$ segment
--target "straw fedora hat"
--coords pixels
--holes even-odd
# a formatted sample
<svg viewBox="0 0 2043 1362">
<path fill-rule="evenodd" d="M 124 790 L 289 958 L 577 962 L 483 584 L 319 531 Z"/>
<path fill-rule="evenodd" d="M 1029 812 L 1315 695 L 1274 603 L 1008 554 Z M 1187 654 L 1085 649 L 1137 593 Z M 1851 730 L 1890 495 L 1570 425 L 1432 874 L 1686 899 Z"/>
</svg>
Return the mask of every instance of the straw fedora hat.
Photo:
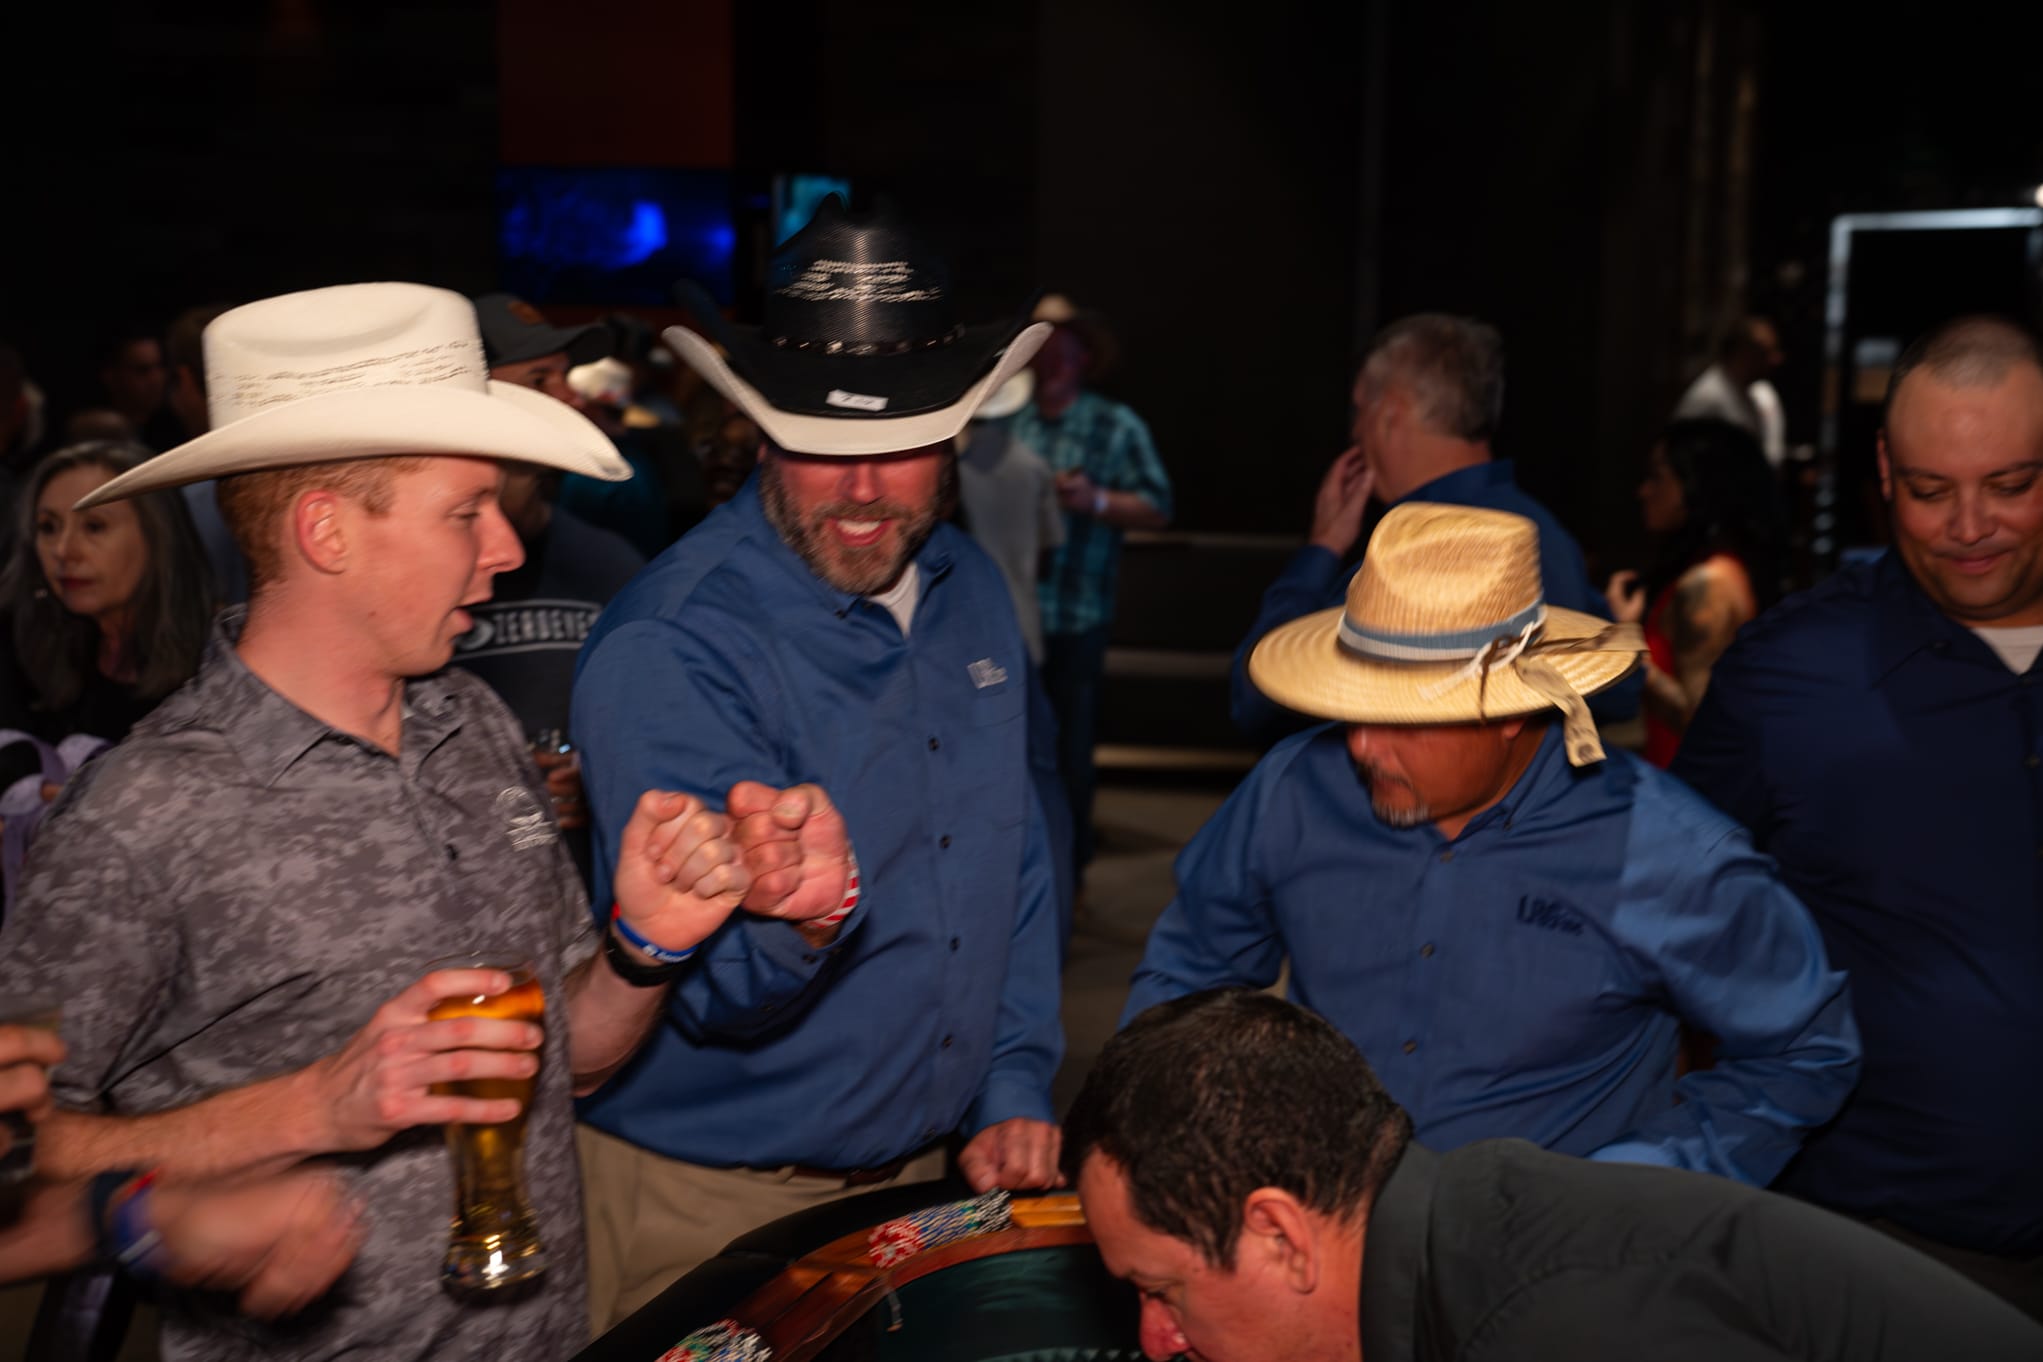
<svg viewBox="0 0 2043 1362">
<path fill-rule="evenodd" d="M 1250 677 L 1266 696 L 1309 715 L 1351 723 L 1423 725 L 1489 721 L 1559 709 L 1563 717 L 1568 760 L 1577 765 L 1602 759 L 1603 751 L 1583 698 L 1620 680 L 1637 665 L 1645 643 L 1638 625 L 1618 625 L 1544 602 L 1536 526 L 1529 519 L 1504 512 L 1446 504 L 1404 503 L 1384 516 L 1348 589 L 1346 604 L 1282 625 L 1263 638 L 1250 657 Z"/>
<path fill-rule="evenodd" d="M 773 252 L 760 327 L 731 325 L 710 296 L 690 282 L 677 283 L 674 294 L 698 330 L 672 326 L 663 332 L 664 341 L 783 450 L 810 455 L 867 456 L 922 448 L 952 439 L 991 395 L 1026 365 L 1053 329 L 1048 323 L 1031 324 L 1025 312 L 1000 322 L 968 326 L 957 319 L 947 265 L 885 214 L 854 218 L 837 195 L 829 195 L 808 225 Z"/>
<path fill-rule="evenodd" d="M 488 379 L 474 307 L 459 293 L 408 283 L 371 283 L 318 289 L 261 300 L 223 313 L 203 333 L 211 430 L 102 485 L 79 502 L 79 509 L 152 490 L 245 472 L 333 460 L 388 455 L 458 455 L 527 462 L 616 482 L 631 477 L 631 467 L 593 423 L 567 405 L 540 392 Z"/>
</svg>

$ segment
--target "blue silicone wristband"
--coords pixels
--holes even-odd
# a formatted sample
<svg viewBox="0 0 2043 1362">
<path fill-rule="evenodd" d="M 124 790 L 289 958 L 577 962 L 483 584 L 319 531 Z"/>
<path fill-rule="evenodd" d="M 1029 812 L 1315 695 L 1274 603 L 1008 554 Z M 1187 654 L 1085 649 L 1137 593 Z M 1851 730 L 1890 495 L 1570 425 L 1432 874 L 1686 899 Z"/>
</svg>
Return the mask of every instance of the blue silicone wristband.
<svg viewBox="0 0 2043 1362">
<path fill-rule="evenodd" d="M 622 914 L 621 906 L 614 906 L 611 922 L 625 942 L 642 954 L 661 964 L 679 964 L 691 958 L 697 952 L 695 947 L 676 951 L 657 945 L 634 930 Z"/>
</svg>

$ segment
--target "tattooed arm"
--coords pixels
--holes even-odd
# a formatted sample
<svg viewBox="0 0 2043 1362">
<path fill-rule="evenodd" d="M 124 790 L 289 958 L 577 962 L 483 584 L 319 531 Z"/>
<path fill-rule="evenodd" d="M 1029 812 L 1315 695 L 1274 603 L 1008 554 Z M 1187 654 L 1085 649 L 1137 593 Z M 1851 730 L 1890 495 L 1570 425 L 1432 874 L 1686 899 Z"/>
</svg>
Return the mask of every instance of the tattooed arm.
<svg viewBox="0 0 2043 1362">
<path fill-rule="evenodd" d="M 1752 592 L 1742 567 L 1734 560 L 1719 555 L 1691 568 L 1677 581 L 1668 615 L 1676 662 L 1672 675 L 1653 667 L 1647 676 L 1647 703 L 1659 718 L 1677 733 L 1684 732 L 1707 688 L 1711 669 L 1729 646 L 1738 631 L 1756 613 Z"/>
</svg>

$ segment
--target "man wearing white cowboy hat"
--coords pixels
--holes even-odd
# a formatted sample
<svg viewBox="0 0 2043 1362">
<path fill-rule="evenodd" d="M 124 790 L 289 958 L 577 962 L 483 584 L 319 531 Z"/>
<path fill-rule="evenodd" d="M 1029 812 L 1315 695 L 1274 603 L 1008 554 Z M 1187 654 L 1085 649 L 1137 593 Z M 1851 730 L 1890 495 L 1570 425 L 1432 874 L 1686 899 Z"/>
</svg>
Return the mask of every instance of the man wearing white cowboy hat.
<svg viewBox="0 0 2043 1362">
<path fill-rule="evenodd" d="M 1410 502 L 1384 516 L 1342 607 L 1301 618 L 1263 638 L 1250 662 L 1256 685 L 1282 704 L 1334 722 L 1275 746 L 1176 862 L 1179 895 L 1155 926 L 1123 1020 L 1161 1000 L 1221 985 L 1268 986 L 1289 955 L 1292 997 L 1331 1019 L 1362 1050 L 1435 1148 L 1512 1135 L 1567 1153 L 1691 1168 L 1765 1185 L 1844 1099 L 1857 1075 L 1857 1036 L 1841 974 L 1829 969 L 1815 925 L 1740 829 L 1672 779 L 1623 753 L 1604 754 L 1583 698 L 1632 671 L 1642 645 L 1637 631 L 1545 603 L 1534 522 L 1507 512 Z M 1677 1075 L 1682 1024 L 1718 1038 L 1715 1068 Z"/>
<path fill-rule="evenodd" d="M 1057 915 L 1045 821 L 1028 779 L 1027 657 L 999 571 L 965 535 L 943 522 L 955 479 L 953 440 L 982 402 L 1025 364 L 1046 332 L 1020 317 L 977 327 L 958 322 L 944 265 L 886 218 L 853 218 L 833 196 L 774 256 L 761 328 L 729 326 L 706 297 L 684 285 L 681 299 L 704 331 L 667 330 L 676 352 L 765 431 L 761 468 L 744 489 L 653 563 L 605 611 L 582 654 L 573 705 L 598 834 L 599 904 L 635 781 L 655 779 L 728 809 L 763 889 L 793 888 L 791 923 L 734 915 L 687 970 L 648 1049 L 582 1108 L 596 1322 L 626 1313 L 748 1228 L 865 1185 L 940 1172 L 942 1140 L 965 1136 L 958 1167 L 978 1188 L 1050 1185 L 1057 1177 L 1049 1088 L 1059 1057 Z"/>
<path fill-rule="evenodd" d="M 618 913 L 601 946 L 516 722 L 484 685 L 445 664 L 495 574 L 518 566 L 521 549 L 496 500 L 506 460 L 617 477 L 622 462 L 587 420 L 551 398 L 488 381 L 473 311 L 460 295 L 408 284 L 367 284 L 287 295 L 228 311 L 205 331 L 212 430 L 95 490 L 87 504 L 216 476 L 223 512 L 252 568 L 251 605 L 224 614 L 200 674 L 69 784 L 43 834 L 0 947 L 0 991 L 61 990 L 67 1048 L 41 1150 L 56 1177 L 155 1167 L 168 1179 L 262 1172 L 329 1155 L 363 1210 L 362 1256 L 317 1310 L 284 1328 L 228 1323 L 204 1300 L 178 1298 L 165 1315 L 166 1357 L 560 1358 L 586 1335 L 580 1213 L 568 1098 L 622 1063 L 653 1021 L 677 956 L 721 922 L 750 887 L 725 819 L 684 795 L 649 792 L 635 802 L 610 888 Z M 528 1295 L 481 1309 L 442 1291 L 439 1262 L 455 1182 L 440 1126 L 512 1119 L 520 1104 L 436 1092 L 450 1079 L 535 1075 L 524 1151 L 547 1271 Z M 553 1025 L 501 1020 L 428 1021 L 437 1001 L 506 988 L 499 969 L 444 966 L 479 954 L 531 962 Z"/>
</svg>

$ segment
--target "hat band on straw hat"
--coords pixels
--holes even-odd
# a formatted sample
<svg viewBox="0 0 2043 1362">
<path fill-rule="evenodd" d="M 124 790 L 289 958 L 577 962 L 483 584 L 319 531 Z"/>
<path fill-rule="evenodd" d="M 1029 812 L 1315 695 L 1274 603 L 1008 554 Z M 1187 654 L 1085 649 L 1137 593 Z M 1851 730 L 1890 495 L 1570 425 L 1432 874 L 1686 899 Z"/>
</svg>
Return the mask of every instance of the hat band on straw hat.
<svg viewBox="0 0 2043 1362">
<path fill-rule="evenodd" d="M 1522 639 L 1545 623 L 1546 607 L 1544 600 L 1535 600 L 1531 606 L 1496 624 L 1458 631 L 1400 634 L 1356 624 L 1344 611 L 1339 621 L 1337 635 L 1342 645 L 1351 651 L 1373 659 L 1396 661 L 1441 662 L 1478 657 L 1499 640 Z"/>
<path fill-rule="evenodd" d="M 1548 609 L 1542 599 L 1504 620 L 1481 628 L 1435 633 L 1397 634 L 1356 625 L 1344 611 L 1338 620 L 1337 637 L 1342 647 L 1372 661 L 1428 663 L 1466 662 L 1458 670 L 1419 689 L 1428 701 L 1473 680 L 1480 694 L 1492 672 L 1506 667 L 1561 712 L 1565 755 L 1572 766 L 1603 760 L 1604 750 L 1584 698 L 1547 658 L 1561 654 L 1590 651 L 1641 651 L 1644 646 L 1643 630 L 1637 623 L 1607 624 L 1595 634 L 1584 638 L 1541 640 Z"/>
</svg>

